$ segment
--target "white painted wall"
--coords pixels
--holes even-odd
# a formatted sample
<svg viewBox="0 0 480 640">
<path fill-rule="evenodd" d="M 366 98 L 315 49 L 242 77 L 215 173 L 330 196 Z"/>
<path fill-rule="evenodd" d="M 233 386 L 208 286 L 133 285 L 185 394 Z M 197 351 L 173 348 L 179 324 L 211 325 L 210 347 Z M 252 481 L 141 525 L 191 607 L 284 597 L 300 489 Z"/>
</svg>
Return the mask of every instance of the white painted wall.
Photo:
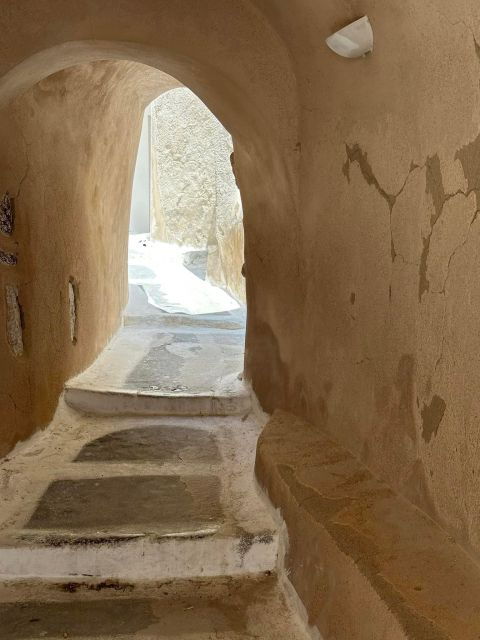
<svg viewBox="0 0 480 640">
<path fill-rule="evenodd" d="M 150 232 L 150 171 L 151 169 L 150 150 L 151 111 L 150 106 L 145 110 L 136 163 L 132 191 L 131 211 L 130 222 L 130 233 L 136 234 Z"/>
</svg>

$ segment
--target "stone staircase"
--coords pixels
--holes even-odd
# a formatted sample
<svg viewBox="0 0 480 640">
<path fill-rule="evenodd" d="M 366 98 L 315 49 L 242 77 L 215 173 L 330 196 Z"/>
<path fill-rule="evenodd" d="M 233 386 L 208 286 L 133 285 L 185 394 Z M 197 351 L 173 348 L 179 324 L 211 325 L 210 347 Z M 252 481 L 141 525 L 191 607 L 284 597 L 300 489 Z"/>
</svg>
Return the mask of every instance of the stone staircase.
<svg viewBox="0 0 480 640">
<path fill-rule="evenodd" d="M 294 640 L 310 637 L 278 578 L 280 548 L 279 523 L 256 488 L 253 473 L 255 450 L 260 426 L 249 412 L 246 390 L 231 391 L 231 404 L 223 404 L 222 415 L 204 416 L 202 404 L 191 404 L 188 411 L 179 411 L 177 399 L 166 393 L 168 385 L 153 361 L 152 367 L 145 366 L 145 357 L 159 345 L 151 346 L 152 338 L 164 346 L 154 352 L 166 361 L 171 353 L 165 345 L 185 355 L 180 367 L 170 369 L 174 386 L 176 374 L 190 372 L 182 394 L 190 401 L 199 393 L 211 400 L 215 390 L 193 385 L 196 351 L 190 359 L 182 349 L 193 347 L 217 353 L 226 345 L 217 336 L 189 332 L 187 341 L 183 331 L 167 334 L 156 326 L 142 331 L 136 327 L 137 343 L 126 327 L 93 368 L 69 384 L 51 427 L 17 448 L 0 466 L 0 638 L 7 640 L 34 638 L 168 638 L 196 640 L 211 638 L 286 638 Z M 164 401 L 160 415 L 152 415 L 155 407 L 127 402 L 154 379 L 158 382 L 153 398 Z M 83 387 L 97 395 L 124 395 L 120 404 L 84 400 L 81 404 L 74 392 Z M 211 367 L 202 384 L 216 379 Z"/>
</svg>

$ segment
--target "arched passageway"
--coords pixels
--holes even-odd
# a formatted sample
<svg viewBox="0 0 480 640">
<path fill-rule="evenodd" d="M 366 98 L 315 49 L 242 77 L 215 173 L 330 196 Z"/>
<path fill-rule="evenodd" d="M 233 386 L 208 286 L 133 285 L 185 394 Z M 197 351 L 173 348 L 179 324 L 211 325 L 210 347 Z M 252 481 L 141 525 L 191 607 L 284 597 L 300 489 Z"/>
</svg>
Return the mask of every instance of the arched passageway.
<svg viewBox="0 0 480 640">
<path fill-rule="evenodd" d="M 113 343 L 106 379 L 79 384 L 77 378 L 69 382 L 51 427 L 43 435 L 46 455 L 52 451 L 50 437 L 69 440 L 55 445 L 60 457 L 50 465 L 38 462 L 8 503 L 6 518 L 0 517 L 0 539 L 18 527 L 29 541 L 30 571 L 40 579 L 47 575 L 70 581 L 76 571 L 88 577 L 92 590 L 102 590 L 98 578 L 108 569 L 113 580 L 200 579 L 199 586 L 207 588 L 205 631 L 216 633 L 220 615 L 221 629 L 288 637 L 303 640 L 304 634 L 298 619 L 282 610 L 283 596 L 274 573 L 279 542 L 275 522 L 254 490 L 251 473 L 258 427 L 250 415 L 250 400 L 235 368 L 227 384 L 243 387 L 240 393 L 223 387 L 212 392 L 212 373 L 243 349 L 244 329 L 222 317 L 201 326 L 202 340 L 195 335 L 195 328 L 157 326 L 147 334 L 145 356 L 118 393 L 110 386 L 121 365 L 117 341 Z M 245 215 L 257 227 L 295 201 L 288 188 L 294 172 L 292 158 L 283 156 L 285 140 L 255 103 L 259 95 L 249 95 L 252 78 L 234 78 L 192 61 L 146 47 L 96 42 L 63 45 L 60 53 L 68 52 L 61 65 L 51 64 L 59 51 L 49 50 L 20 64 L 6 79 L 0 92 L 6 97 L 0 134 L 5 143 L 6 191 L 16 214 L 14 233 L 10 239 L 19 260 L 4 275 L 14 294 L 7 300 L 7 354 L 27 382 L 25 387 L 19 374 L 10 380 L 12 404 L 8 410 L 17 428 L 9 430 L 5 450 L 50 419 L 66 379 L 89 365 L 119 326 L 127 297 L 126 259 L 132 177 L 143 110 L 152 99 L 182 81 L 196 91 L 234 136 L 236 174 L 242 193 Z M 179 360 L 189 346 L 209 354 L 188 378 L 182 369 L 188 389 L 178 388 L 166 361 Z M 226 596 L 250 588 L 253 594 L 235 603 L 233 610 L 243 618 L 233 622 L 216 601 L 219 587 Z M 110 441 L 108 455 L 71 457 L 81 438 L 96 449 L 103 435 Z M 191 622 L 174 618 L 170 632 L 197 633 L 199 602 L 187 588 L 196 613 Z M 0 610 L 8 638 L 23 621 L 2 602 Z M 142 387 L 152 358 L 163 368 L 155 372 L 155 395 Z M 1 573 L 19 577 L 22 568 L 3 555 Z M 58 620 L 43 612 L 29 617 L 58 632 Z M 117 613 L 102 622 L 110 635 L 114 625 L 125 624 L 125 614 Z M 266 610 L 251 616 L 245 613 L 254 605 L 261 592 Z M 74 636 L 81 631 L 72 612 L 65 625 Z M 29 495 L 22 507 L 32 512 L 27 522 L 15 499 Z M 65 565 L 54 550 L 65 546 L 71 551 Z M 150 623 L 149 613 L 138 618 L 139 629 Z M 285 103 L 277 103 L 279 119 L 285 120 Z M 126 361 L 130 369 L 138 353 L 129 352 Z M 88 546 L 99 551 L 92 566 Z M 153 611 L 152 619 L 164 624 L 165 617 Z M 15 81 L 25 73 L 30 87 Z M 86 621 L 91 619 L 88 603 L 83 603 Z M 264 110 L 272 99 L 265 90 Z M 111 446 L 112 436 L 124 453 Z M 145 607 L 156 607 L 156 596 Z M 203 576 L 215 577 L 210 586 Z M 15 154 L 20 140 L 23 154 Z M 123 543 L 131 544 L 125 557 Z M 166 337 L 172 348 L 165 352 Z"/>
<path fill-rule="evenodd" d="M 164 42 L 161 49 L 143 41 L 138 43 L 92 40 L 62 43 L 40 51 L 12 67 L 0 80 L 0 102 L 3 106 L 2 190 L 14 197 L 16 213 L 15 248 L 19 263 L 3 274 L 4 283 L 13 285 L 12 305 L 6 322 L 22 335 L 23 356 L 15 355 L 13 344 L 4 344 L 5 357 L 11 360 L 17 375 L 4 379 L 9 401 L 2 407 L 7 423 L 17 425 L 5 435 L 4 451 L 50 419 L 64 381 L 90 363 L 116 329 L 126 300 L 124 231 L 129 197 L 125 187 L 130 183 L 141 111 L 152 98 L 181 81 L 195 91 L 234 136 L 238 177 L 244 203 L 246 233 L 253 238 L 259 225 L 266 230 L 269 215 L 276 225 L 291 214 L 294 201 L 290 187 L 294 180 L 294 156 L 293 149 L 294 98 L 287 89 L 292 83 L 288 63 L 273 32 L 264 23 L 262 37 L 271 39 L 277 54 L 272 74 L 257 68 L 259 42 L 250 48 L 245 61 L 214 57 L 219 45 L 213 38 L 208 62 L 206 49 L 190 39 L 186 29 L 170 52 Z M 78 325 L 74 346 L 71 341 L 70 297 L 78 291 Z M 277 75 L 285 78 L 281 96 L 271 92 Z M 137 120 L 137 129 L 128 136 L 126 118 Z M 237 23 L 234 38 L 246 30 Z M 49 342 L 39 337 L 51 333 Z M 178 80 L 164 74 L 173 72 Z M 251 278 L 250 300 L 254 283 Z"/>
<path fill-rule="evenodd" d="M 117 261 L 126 248 L 103 242 L 105 229 L 126 229 L 125 193 L 131 177 L 134 146 L 123 125 L 122 109 L 139 118 L 159 71 L 174 77 L 198 95 L 233 135 L 245 214 L 248 320 L 246 370 L 264 410 L 286 409 L 271 421 L 260 444 L 256 473 L 287 520 L 291 548 L 286 560 L 293 583 L 313 622 L 328 638 L 428 637 L 472 639 L 478 636 L 480 525 L 479 386 L 479 192 L 480 123 L 478 2 L 358 2 L 269 0 L 95 1 L 28 0 L 6 4 L 0 11 L 0 149 L 1 242 L 0 369 L 0 453 L 4 453 L 49 421 L 65 380 L 91 362 L 117 327 L 127 283 Z M 359 17 L 368 12 L 375 39 L 373 54 L 357 60 L 339 58 L 323 43 L 332 32 Z M 20 467 L 6 469 L 4 485 L 10 488 L 28 465 L 27 456 Z M 72 329 L 77 294 L 90 320 Z M 25 548 L 8 565 L 22 568 Z M 69 128 L 58 115 L 69 113 Z M 250 549 L 247 535 L 240 550 Z"/>
</svg>

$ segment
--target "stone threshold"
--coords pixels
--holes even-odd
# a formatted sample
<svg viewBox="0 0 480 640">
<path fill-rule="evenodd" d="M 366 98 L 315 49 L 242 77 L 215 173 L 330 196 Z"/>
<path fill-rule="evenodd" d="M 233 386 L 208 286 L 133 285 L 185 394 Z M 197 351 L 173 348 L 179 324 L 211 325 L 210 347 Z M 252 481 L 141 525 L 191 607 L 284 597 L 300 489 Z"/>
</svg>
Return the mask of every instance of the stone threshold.
<svg viewBox="0 0 480 640">
<path fill-rule="evenodd" d="M 73 383 L 67 383 L 65 387 L 65 401 L 72 408 L 78 411 L 93 415 L 103 415 L 107 416 L 122 415 L 189 416 L 218 416 L 239 415 L 247 413 L 251 405 L 247 389 L 240 389 L 241 383 L 238 384 L 239 389 L 229 393 L 174 393 L 170 394 L 122 389 L 115 390 L 102 388 L 82 387 Z"/>
<path fill-rule="evenodd" d="M 264 428 L 257 445 L 256 476 L 275 507 L 279 508 L 287 526 L 289 543 L 284 566 L 292 584 L 306 608 L 310 624 L 316 626 L 324 638 L 349 639 L 479 640 L 480 634 L 480 570 L 462 548 L 426 515 L 372 476 L 368 469 L 323 431 L 285 412 L 276 412 Z"/>
</svg>

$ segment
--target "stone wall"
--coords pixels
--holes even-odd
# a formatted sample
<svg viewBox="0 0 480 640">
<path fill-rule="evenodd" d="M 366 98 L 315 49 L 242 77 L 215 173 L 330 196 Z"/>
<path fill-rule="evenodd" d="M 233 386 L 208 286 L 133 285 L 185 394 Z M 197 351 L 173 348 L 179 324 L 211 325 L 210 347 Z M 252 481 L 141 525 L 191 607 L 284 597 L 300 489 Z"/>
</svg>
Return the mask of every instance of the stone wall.
<svg viewBox="0 0 480 640">
<path fill-rule="evenodd" d="M 235 200 L 228 209 L 218 209 L 212 222 L 208 245 L 207 276 L 210 281 L 226 290 L 241 303 L 245 303 L 246 297 L 244 271 L 244 235 L 242 205 L 239 192 L 237 192 Z"/>
<path fill-rule="evenodd" d="M 187 88 L 177 88 L 158 97 L 151 106 L 152 121 L 152 237 L 156 240 L 173 243 L 208 252 L 207 275 L 210 281 L 223 287 L 240 300 L 245 301 L 245 288 L 241 272 L 244 251 L 242 206 L 229 159 L 233 149 L 231 136 L 200 99 Z"/>
</svg>

